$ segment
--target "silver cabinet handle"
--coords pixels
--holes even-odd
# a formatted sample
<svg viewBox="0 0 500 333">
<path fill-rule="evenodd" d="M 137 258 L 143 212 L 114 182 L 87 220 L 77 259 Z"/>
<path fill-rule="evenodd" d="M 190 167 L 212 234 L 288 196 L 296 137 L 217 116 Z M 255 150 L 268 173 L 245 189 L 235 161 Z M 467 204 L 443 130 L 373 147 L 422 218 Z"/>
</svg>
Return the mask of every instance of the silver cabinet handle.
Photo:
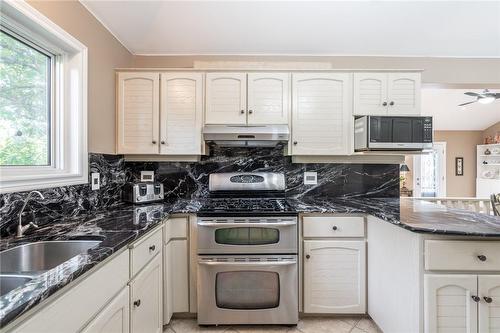
<svg viewBox="0 0 500 333">
<path fill-rule="evenodd" d="M 215 227 L 225 228 L 226 227 L 270 227 L 291 226 L 296 225 L 296 222 L 292 222 L 272 223 L 226 223 L 204 222 L 198 222 L 197 224 L 198 226 Z"/>
<path fill-rule="evenodd" d="M 209 266 L 285 266 L 294 265 L 298 262 L 294 261 L 280 261 L 274 262 L 270 261 L 256 262 L 224 262 L 202 261 L 198 261 L 199 266 L 200 265 Z"/>
</svg>

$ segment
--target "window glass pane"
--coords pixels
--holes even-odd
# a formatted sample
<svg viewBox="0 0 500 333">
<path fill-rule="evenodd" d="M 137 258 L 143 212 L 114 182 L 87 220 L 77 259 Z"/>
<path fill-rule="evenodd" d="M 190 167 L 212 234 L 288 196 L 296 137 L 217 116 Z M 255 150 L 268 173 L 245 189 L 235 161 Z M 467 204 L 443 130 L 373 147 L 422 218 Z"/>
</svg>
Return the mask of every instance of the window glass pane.
<svg viewBox="0 0 500 333">
<path fill-rule="evenodd" d="M 279 230 L 271 228 L 251 227 L 235 227 L 233 228 L 220 228 L 215 231 L 215 239 L 216 243 L 220 244 L 235 245 L 258 245 L 275 244 L 279 242 Z"/>
<path fill-rule="evenodd" d="M 51 58 L 33 47 L 19 40 L 2 30 L 0 34 L 0 166 L 35 166 L 50 165 L 50 74 Z"/>
<path fill-rule="evenodd" d="M 235 309 L 264 309 L 275 308 L 279 306 L 280 293 L 279 274 L 275 272 L 255 271 L 230 271 L 228 272 L 220 272 L 216 274 L 216 303 L 218 308 Z"/>
</svg>

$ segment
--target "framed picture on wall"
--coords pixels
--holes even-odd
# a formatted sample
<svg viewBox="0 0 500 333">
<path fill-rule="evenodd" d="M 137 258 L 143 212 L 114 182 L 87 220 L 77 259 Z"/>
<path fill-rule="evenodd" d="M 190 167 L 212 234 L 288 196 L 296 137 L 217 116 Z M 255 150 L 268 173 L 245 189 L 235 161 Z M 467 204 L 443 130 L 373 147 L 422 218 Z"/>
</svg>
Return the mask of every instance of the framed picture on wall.
<svg viewBox="0 0 500 333">
<path fill-rule="evenodd" d="M 455 172 L 456 176 L 462 176 L 464 175 L 463 164 L 463 157 L 456 157 L 455 160 Z"/>
</svg>

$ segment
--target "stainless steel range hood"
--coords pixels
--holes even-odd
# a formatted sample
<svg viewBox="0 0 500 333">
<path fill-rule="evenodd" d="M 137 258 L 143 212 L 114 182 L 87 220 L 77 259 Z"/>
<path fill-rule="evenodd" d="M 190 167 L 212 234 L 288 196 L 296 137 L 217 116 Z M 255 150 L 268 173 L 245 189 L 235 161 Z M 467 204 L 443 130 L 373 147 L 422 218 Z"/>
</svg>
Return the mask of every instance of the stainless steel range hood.
<svg viewBox="0 0 500 333">
<path fill-rule="evenodd" d="M 282 142 L 287 142 L 289 139 L 290 133 L 287 125 L 257 125 L 253 126 L 233 125 L 206 125 L 203 129 L 203 137 L 206 142 L 213 142 L 219 146 L 228 147 L 272 147 Z"/>
</svg>

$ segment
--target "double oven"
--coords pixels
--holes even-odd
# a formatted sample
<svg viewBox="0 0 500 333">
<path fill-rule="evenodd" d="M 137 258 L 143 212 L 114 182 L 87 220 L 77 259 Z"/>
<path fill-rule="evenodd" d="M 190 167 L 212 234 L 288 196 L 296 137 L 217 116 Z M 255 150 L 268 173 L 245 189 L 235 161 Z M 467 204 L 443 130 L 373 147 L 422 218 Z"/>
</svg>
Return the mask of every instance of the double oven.
<svg viewBox="0 0 500 333">
<path fill-rule="evenodd" d="M 211 200 L 200 210 L 197 223 L 198 247 L 198 323 L 202 325 L 237 324 L 280 324 L 295 325 L 298 321 L 297 216 L 282 198 L 268 197 L 271 193 L 265 191 L 268 185 L 260 184 L 265 189 L 258 191 L 265 197 L 256 197 L 258 192 L 252 192 L 253 197 L 238 198 L 225 192 L 226 197 Z M 231 189 L 231 182 L 238 182 L 239 187 L 245 183 L 250 183 L 255 189 L 255 182 L 262 183 L 269 178 L 276 177 L 276 174 L 217 174 L 210 176 L 220 182 L 222 178 L 228 182 L 227 188 Z M 238 195 L 251 194 L 237 191 Z M 278 193 L 283 193 L 278 190 L 272 189 Z"/>
</svg>

